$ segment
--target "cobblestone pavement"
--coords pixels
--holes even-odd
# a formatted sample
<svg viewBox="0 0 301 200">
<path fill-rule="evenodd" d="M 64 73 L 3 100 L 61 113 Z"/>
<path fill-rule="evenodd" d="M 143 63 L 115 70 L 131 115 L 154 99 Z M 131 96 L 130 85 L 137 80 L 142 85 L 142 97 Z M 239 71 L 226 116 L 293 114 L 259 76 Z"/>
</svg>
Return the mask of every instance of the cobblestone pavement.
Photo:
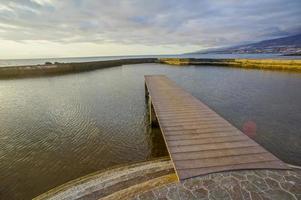
<svg viewBox="0 0 301 200">
<path fill-rule="evenodd" d="M 174 183 L 157 188 L 151 191 L 146 192 L 134 197 L 134 200 L 172 199 L 173 200 L 201 200 L 205 199 L 220 200 L 301 200 L 301 170 L 244 170 L 242 171 L 225 172 L 212 174 L 205 176 L 188 179 L 180 183 Z"/>
</svg>

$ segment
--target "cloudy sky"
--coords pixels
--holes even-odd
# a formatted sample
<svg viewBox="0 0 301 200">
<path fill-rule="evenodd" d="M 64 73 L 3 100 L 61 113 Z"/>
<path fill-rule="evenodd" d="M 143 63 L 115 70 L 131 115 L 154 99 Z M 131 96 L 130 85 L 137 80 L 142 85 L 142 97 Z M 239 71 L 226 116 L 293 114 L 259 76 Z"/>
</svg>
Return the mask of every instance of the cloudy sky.
<svg viewBox="0 0 301 200">
<path fill-rule="evenodd" d="M 170 54 L 188 52 L 209 48 L 226 46 L 296 34 L 301 32 L 301 0 L 0 0 L 0 59 L 19 58 L 90 56 L 124 55 L 143 54 Z"/>
</svg>

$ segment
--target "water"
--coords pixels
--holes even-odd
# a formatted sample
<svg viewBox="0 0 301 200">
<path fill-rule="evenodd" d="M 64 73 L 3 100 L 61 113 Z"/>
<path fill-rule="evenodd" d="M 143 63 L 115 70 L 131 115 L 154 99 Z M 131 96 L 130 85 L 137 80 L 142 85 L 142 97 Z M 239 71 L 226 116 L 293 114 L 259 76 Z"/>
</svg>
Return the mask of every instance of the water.
<svg viewBox="0 0 301 200">
<path fill-rule="evenodd" d="M 269 150 L 283 160 L 292 164 L 301 165 L 301 89 L 301 73 L 252 70 L 248 70 L 236 68 L 195 66 L 175 66 L 155 64 L 141 64 L 137 65 L 129 65 L 87 72 L 59 76 L 5 80 L 0 80 L 0 199 L 29 199 L 65 182 L 92 172 L 123 163 L 146 160 L 167 154 L 160 132 L 151 130 L 148 125 L 144 91 L 144 74 L 164 74 L 207 104 L 213 109 L 240 129 L 244 131 Z"/>
<path fill-rule="evenodd" d="M 173 57 L 182 58 L 262 58 L 285 59 L 301 59 L 301 57 L 299 56 L 281 56 L 281 54 L 183 54 L 181 55 L 155 55 L 133 56 L 110 56 L 88 57 L 80 57 L 58 58 L 52 58 L 30 59 L 10 59 L 2 60 L 0 58 L 0 67 L 10 66 L 14 66 L 31 65 L 45 64 L 45 62 L 49 62 L 53 63 L 58 62 L 62 63 L 79 62 L 87 62 L 98 61 L 109 60 L 129 58 L 143 58 L 147 57 L 152 58 Z"/>
</svg>

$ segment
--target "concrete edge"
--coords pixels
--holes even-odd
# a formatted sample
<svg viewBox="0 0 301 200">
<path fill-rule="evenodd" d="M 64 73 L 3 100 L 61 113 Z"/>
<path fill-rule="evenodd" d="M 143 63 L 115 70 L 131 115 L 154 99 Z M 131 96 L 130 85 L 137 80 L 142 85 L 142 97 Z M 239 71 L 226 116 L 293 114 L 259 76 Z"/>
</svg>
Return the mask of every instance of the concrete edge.
<svg viewBox="0 0 301 200">
<path fill-rule="evenodd" d="M 101 170 L 97 171 L 81 177 L 75 179 L 53 188 L 41 194 L 34 198 L 32 199 L 34 200 L 38 200 L 50 198 L 54 196 L 59 193 L 61 193 L 73 187 L 75 187 L 98 178 L 103 174 L 109 173 L 111 171 L 116 171 L 122 170 L 126 168 L 133 168 L 139 166 L 150 164 L 156 162 L 170 161 L 169 157 L 165 156 L 167 157 L 158 158 L 145 161 L 132 162 L 118 165 Z"/>
</svg>

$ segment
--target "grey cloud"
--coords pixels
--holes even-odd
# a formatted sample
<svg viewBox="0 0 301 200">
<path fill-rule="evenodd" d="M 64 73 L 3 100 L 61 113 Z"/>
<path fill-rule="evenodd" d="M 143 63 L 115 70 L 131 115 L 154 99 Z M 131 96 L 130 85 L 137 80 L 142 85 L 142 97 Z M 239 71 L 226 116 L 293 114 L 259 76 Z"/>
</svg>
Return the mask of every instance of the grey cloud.
<svg viewBox="0 0 301 200">
<path fill-rule="evenodd" d="M 247 0 L 243 1 L 233 0 L 216 1 L 204 0 L 163 0 L 112 0 L 108 1 L 90 0 L 18 0 L 14 1 L 8 0 L 0 0 L 0 6 L 10 9 L 0 9 L 0 38 L 14 41 L 35 40 L 46 40 L 64 43 L 75 42 L 91 42 L 95 43 L 112 42 L 130 44 L 157 45 L 168 45 L 172 44 L 185 45 L 199 45 L 203 47 L 208 47 L 238 44 L 245 41 L 253 41 L 288 35 L 300 30 L 301 24 L 301 0 Z"/>
</svg>

